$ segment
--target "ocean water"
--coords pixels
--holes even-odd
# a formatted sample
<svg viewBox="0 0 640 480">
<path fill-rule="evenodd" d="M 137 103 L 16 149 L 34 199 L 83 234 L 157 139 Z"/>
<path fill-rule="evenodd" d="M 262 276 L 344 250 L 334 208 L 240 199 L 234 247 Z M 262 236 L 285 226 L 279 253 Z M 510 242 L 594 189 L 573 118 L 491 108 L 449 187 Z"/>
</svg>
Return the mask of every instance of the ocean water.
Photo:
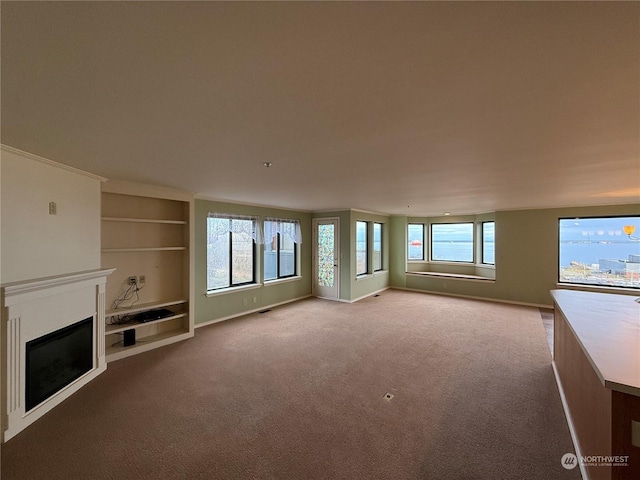
<svg viewBox="0 0 640 480">
<path fill-rule="evenodd" d="M 473 242 L 434 242 L 433 247 L 433 260 L 448 261 L 460 261 L 469 262 L 473 261 Z M 422 255 L 422 247 L 418 246 L 409 245 L 409 258 L 413 258 Z M 488 248 L 484 256 L 484 261 L 491 264 L 494 260 L 493 249 Z"/>
</svg>

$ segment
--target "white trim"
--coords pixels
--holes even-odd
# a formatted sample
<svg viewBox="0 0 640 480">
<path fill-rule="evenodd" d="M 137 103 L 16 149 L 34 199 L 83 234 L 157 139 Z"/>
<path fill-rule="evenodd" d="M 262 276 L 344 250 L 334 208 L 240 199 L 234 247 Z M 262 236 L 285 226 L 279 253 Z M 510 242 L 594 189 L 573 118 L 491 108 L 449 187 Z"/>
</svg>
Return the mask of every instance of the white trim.
<svg viewBox="0 0 640 480">
<path fill-rule="evenodd" d="M 235 286 L 221 289 L 209 291 L 206 292 L 206 297 L 213 297 L 236 292 L 261 288 L 263 285 L 260 283 L 253 283 L 251 284 L 243 285 L 239 286 Z"/>
<path fill-rule="evenodd" d="M 492 269 L 495 270 L 495 264 L 489 264 L 477 262 L 455 262 L 449 261 L 427 260 L 413 260 L 407 259 L 406 264 L 423 264 L 427 265 L 432 264 L 438 265 L 453 266 L 460 266 L 471 267 Z"/>
<path fill-rule="evenodd" d="M 614 287 L 594 285 L 581 284 L 567 283 L 557 282 L 556 287 L 562 289 L 584 291 L 603 293 L 609 293 L 624 294 L 629 295 L 636 296 L 640 293 L 640 289 L 631 287 Z"/>
<path fill-rule="evenodd" d="M 466 274 L 458 274 L 446 272 L 434 272 L 428 271 L 426 272 L 405 272 L 406 275 L 428 277 L 467 281 L 485 283 L 495 283 L 496 281 L 494 278 L 484 277 L 478 275 Z"/>
<path fill-rule="evenodd" d="M 78 174 L 103 182 L 107 181 L 107 178 L 91 173 L 45 158 L 4 144 L 0 144 L 0 150 L 1 150 L 31 159 L 48 165 Z"/>
<path fill-rule="evenodd" d="M 77 273 L 58 275 L 29 280 L 20 281 L 1 285 L 4 295 L 4 307 L 12 306 L 17 302 L 23 302 L 27 299 L 42 297 L 41 290 L 50 290 L 45 296 L 50 296 L 62 292 L 77 289 L 77 283 L 91 281 L 86 285 L 93 285 L 95 279 L 108 276 L 117 269 L 97 269 Z M 17 301 L 13 298 L 17 296 L 21 296 Z M 27 297 L 23 296 L 28 294 L 34 294 Z M 65 287 L 71 285 L 73 287 Z"/>
<path fill-rule="evenodd" d="M 290 282 L 302 280 L 304 277 L 300 275 L 296 275 L 296 276 L 281 278 L 277 279 L 265 280 L 263 286 L 267 287 L 273 285 Z"/>
<path fill-rule="evenodd" d="M 582 456 L 575 429 L 564 392 L 555 361 L 552 361 L 552 367 L 562 404 L 568 426 L 574 447 L 583 480 L 590 480 L 585 466 L 581 460 Z"/>
<path fill-rule="evenodd" d="M 312 219 L 312 294 L 318 298 L 322 298 L 332 300 L 340 300 L 341 296 L 341 267 L 342 263 L 341 250 L 341 221 L 339 217 L 320 217 Z M 335 225 L 335 234 L 334 238 L 335 244 L 335 250 L 334 252 L 337 271 L 335 275 L 336 291 L 336 297 L 325 297 L 318 295 L 317 277 L 318 225 L 323 222 L 332 223 Z"/>
<path fill-rule="evenodd" d="M 390 214 L 383 213 L 360 209 L 352 208 L 348 211 L 354 212 L 368 214 L 375 215 L 379 216 L 390 217 Z"/>
<path fill-rule="evenodd" d="M 524 302 L 507 300 L 487 297 L 474 296 L 427 290 L 393 286 L 389 287 L 390 288 L 399 290 L 410 291 L 421 293 L 438 295 L 447 296 L 492 302 L 525 306 L 531 307 L 553 309 L 553 305 L 533 303 Z"/>
<path fill-rule="evenodd" d="M 108 179 L 102 186 L 102 192 L 134 196 L 140 196 L 181 201 L 192 203 L 194 199 L 193 193 L 185 190 L 176 189 L 171 187 L 167 187 L 120 180 Z"/>
<path fill-rule="evenodd" d="M 227 199 L 213 197 L 203 194 L 196 193 L 194 197 L 197 200 L 207 201 L 214 202 L 223 203 L 231 205 L 238 205 L 255 207 L 267 209 L 271 209 L 280 210 L 284 212 L 290 212 L 288 211 L 310 214 L 313 212 L 309 210 L 298 209 L 290 207 L 285 207 L 273 205 L 253 203 Z"/>
<path fill-rule="evenodd" d="M 197 323 L 194 326 L 196 329 L 217 323 L 255 313 L 282 305 L 302 300 L 314 296 L 309 294 L 306 295 L 261 307 L 247 311 L 242 312 L 217 319 L 210 320 L 205 322 Z"/>
<path fill-rule="evenodd" d="M 371 278 L 373 278 L 374 275 L 371 273 L 364 273 L 366 274 L 361 274 L 356 276 L 355 279 L 355 281 L 359 281 Z"/>
</svg>

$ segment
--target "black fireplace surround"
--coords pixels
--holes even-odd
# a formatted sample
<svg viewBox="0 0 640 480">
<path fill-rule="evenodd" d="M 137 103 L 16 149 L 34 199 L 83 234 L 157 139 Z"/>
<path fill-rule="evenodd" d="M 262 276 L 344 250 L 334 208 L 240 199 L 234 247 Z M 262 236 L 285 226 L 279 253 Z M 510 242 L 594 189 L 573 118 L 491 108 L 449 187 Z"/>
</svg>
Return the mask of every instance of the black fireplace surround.
<svg viewBox="0 0 640 480">
<path fill-rule="evenodd" d="M 26 376 L 25 403 L 27 412 L 35 407 L 92 369 L 94 356 L 93 347 L 93 316 L 33 340 L 26 343 Z"/>
</svg>

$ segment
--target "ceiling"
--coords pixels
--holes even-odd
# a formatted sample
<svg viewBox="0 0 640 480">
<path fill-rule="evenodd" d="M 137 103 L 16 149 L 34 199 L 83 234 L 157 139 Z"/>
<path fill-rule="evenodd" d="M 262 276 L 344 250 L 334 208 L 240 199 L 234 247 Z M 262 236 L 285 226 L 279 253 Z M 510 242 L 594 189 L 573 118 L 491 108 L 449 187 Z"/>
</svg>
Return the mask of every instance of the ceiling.
<svg viewBox="0 0 640 480">
<path fill-rule="evenodd" d="M 106 177 L 176 187 L 210 198 L 312 211 L 354 208 L 386 213 L 427 216 L 489 212 L 498 210 L 639 202 L 640 198 L 640 2 L 423 2 L 213 3 L 209 2 L 1 2 L 1 143 Z"/>
</svg>

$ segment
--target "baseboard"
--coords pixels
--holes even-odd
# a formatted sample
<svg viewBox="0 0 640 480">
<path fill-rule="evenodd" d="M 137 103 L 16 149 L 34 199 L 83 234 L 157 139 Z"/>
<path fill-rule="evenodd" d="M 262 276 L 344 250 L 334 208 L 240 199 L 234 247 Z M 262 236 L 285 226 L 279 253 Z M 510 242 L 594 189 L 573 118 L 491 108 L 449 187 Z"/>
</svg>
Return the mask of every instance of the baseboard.
<svg viewBox="0 0 640 480">
<path fill-rule="evenodd" d="M 523 302 L 485 297 L 451 293 L 409 288 L 392 286 L 388 288 L 399 290 L 430 294 L 454 297 L 462 298 L 485 301 L 508 304 L 517 305 L 540 308 L 553 309 L 553 305 Z"/>
<path fill-rule="evenodd" d="M 554 360 L 552 362 L 552 366 L 556 382 L 560 396 L 565 416 L 567 422 L 577 458 L 578 458 L 578 463 L 583 480 L 589 480 L 588 471 L 587 473 L 586 468 L 581 460 L 582 456 L 577 438 L 577 434 L 571 417 L 567 402 L 557 368 Z"/>
<path fill-rule="evenodd" d="M 302 300 L 313 296 L 309 294 L 302 296 L 298 297 L 284 301 L 264 306 L 254 309 L 248 311 L 244 311 L 239 313 L 216 319 L 211 320 L 206 322 L 196 323 L 194 326 L 195 329 L 206 326 L 236 318 L 255 313 L 262 311 L 266 309 L 274 308 L 278 306 Z"/>
<path fill-rule="evenodd" d="M 369 293 L 358 298 L 347 301 L 346 302 L 350 303 L 354 303 L 363 299 L 379 293 L 391 288 L 391 287 L 388 286 L 383 288 Z"/>
</svg>

